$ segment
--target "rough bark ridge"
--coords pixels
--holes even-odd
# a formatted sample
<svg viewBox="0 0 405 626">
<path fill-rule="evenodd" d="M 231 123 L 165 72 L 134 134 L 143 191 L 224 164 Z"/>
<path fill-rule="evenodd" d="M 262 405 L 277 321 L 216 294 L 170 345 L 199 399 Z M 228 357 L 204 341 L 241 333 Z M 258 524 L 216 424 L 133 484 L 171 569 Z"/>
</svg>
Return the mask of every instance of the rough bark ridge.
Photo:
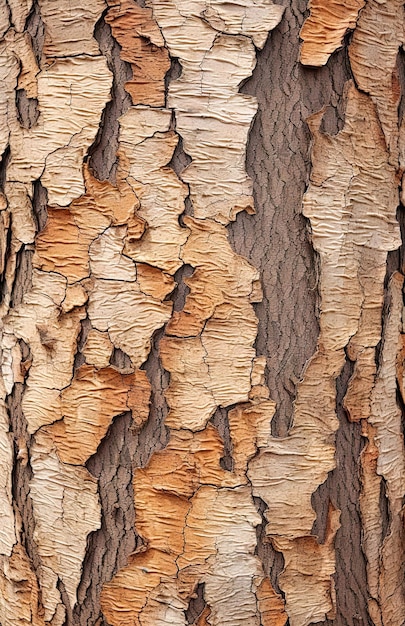
<svg viewBox="0 0 405 626">
<path fill-rule="evenodd" d="M 405 147 L 399 113 L 398 51 L 403 42 L 403 4 L 398 0 L 309 1 L 310 13 L 301 30 L 300 64 L 296 61 L 305 3 L 297 0 L 285 8 L 268 0 L 244 0 L 238 4 L 211 0 L 152 0 L 142 7 L 133 0 L 71 1 L 68 12 L 62 1 L 0 0 L 1 62 L 0 126 L 1 176 L 2 368 L 0 418 L 1 517 L 0 544 L 0 623 L 4 626 L 101 626 L 212 625 L 303 626 L 325 620 L 340 625 L 402 626 L 405 610 L 403 561 L 405 460 L 402 413 L 404 401 L 403 267 L 386 280 L 387 254 L 401 244 L 396 216 Z M 349 535 L 358 565 L 346 578 L 344 547 Z M 309 167 L 307 118 L 312 140 L 310 180 L 303 198 Z M 355 29 L 344 51 L 336 54 L 348 29 Z M 346 455 L 352 472 L 339 466 Z M 253 184 L 258 214 L 254 217 Z"/>
</svg>

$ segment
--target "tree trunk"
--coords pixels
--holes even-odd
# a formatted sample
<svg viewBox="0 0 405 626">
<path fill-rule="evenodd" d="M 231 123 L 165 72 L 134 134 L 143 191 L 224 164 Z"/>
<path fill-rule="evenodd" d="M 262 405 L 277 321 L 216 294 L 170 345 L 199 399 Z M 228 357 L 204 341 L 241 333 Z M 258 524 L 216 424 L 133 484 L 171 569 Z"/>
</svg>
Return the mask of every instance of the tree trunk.
<svg viewBox="0 0 405 626">
<path fill-rule="evenodd" d="M 136 0 L 0 0 L 1 59 L 0 128 L 1 173 L 2 371 L 0 426 L 0 626 L 286 626 L 403 626 L 405 613 L 404 530 L 405 461 L 404 436 L 405 369 L 401 180 L 404 156 L 402 115 L 404 7 L 400 0 L 293 0 L 218 1 Z"/>
</svg>

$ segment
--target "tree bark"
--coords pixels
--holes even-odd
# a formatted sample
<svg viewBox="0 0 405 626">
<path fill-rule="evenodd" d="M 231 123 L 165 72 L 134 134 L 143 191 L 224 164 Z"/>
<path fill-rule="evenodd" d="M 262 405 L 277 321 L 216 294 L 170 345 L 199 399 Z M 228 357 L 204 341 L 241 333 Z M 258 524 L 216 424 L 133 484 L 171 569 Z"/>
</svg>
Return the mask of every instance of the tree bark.
<svg viewBox="0 0 405 626">
<path fill-rule="evenodd" d="M 0 626 L 287 626 L 404 626 L 405 599 L 404 300 L 402 173 L 403 169 L 404 8 L 401 0 L 261 0 L 240 2 L 160 0 L 91 0 L 87 1 L 0 0 L 0 95 L 2 331 L 0 438 Z"/>
</svg>

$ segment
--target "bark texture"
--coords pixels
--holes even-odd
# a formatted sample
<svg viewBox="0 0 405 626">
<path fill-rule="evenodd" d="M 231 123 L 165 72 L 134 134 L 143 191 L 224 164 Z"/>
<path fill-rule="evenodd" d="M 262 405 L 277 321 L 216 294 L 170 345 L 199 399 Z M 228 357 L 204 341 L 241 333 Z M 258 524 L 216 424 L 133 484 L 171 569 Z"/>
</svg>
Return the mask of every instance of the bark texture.
<svg viewBox="0 0 405 626">
<path fill-rule="evenodd" d="M 403 273 L 400 229 L 404 139 L 402 116 L 404 8 L 400 0 L 271 1 L 171 0 L 90 0 L 86 3 L 43 0 L 0 0 L 1 305 L 0 508 L 0 626 L 306 626 L 312 623 L 339 626 L 403 626 L 405 613 L 404 502 L 405 495 Z"/>
</svg>

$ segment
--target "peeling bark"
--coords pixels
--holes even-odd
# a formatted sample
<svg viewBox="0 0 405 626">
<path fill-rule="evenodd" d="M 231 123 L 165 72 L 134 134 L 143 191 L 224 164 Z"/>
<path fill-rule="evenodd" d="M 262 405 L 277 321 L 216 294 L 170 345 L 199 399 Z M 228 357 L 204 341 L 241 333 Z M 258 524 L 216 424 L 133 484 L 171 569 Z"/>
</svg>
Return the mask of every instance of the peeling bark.
<svg viewBox="0 0 405 626">
<path fill-rule="evenodd" d="M 401 626 L 405 612 L 403 499 L 405 490 L 403 276 L 400 233 L 396 218 L 404 159 L 404 131 L 400 105 L 403 77 L 398 69 L 398 54 L 404 40 L 403 3 L 398 0 L 287 1 L 278 5 L 269 1 L 174 0 L 69 2 L 9 0 L 0 4 L 1 303 L 0 468 L 0 621 L 3 626 L 158 626 L 275 626 L 315 624 Z"/>
</svg>

